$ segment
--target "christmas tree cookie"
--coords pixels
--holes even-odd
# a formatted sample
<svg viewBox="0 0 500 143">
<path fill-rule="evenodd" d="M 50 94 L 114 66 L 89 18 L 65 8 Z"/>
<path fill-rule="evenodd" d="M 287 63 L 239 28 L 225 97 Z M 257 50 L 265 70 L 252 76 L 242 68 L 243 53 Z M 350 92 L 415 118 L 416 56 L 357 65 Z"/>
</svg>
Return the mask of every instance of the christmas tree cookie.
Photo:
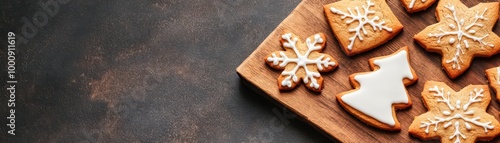
<svg viewBox="0 0 500 143">
<path fill-rule="evenodd" d="M 285 51 L 276 51 L 266 57 L 265 62 L 271 67 L 280 70 L 284 70 L 278 78 L 278 86 L 280 90 L 289 90 L 293 89 L 303 81 L 308 89 L 317 92 L 321 92 L 323 85 L 323 78 L 319 72 L 326 72 L 331 71 L 339 65 L 331 55 L 321 53 L 325 46 L 326 42 L 325 36 L 323 33 L 319 33 L 307 38 L 305 43 L 302 42 L 298 36 L 290 32 L 286 31 L 281 37 L 280 42 Z"/>
<path fill-rule="evenodd" d="M 488 79 L 490 85 L 494 90 L 496 93 L 497 100 L 499 100 L 500 102 L 500 67 L 497 67 L 493 68 L 486 70 L 486 75 Z"/>
<path fill-rule="evenodd" d="M 424 10 L 431 6 L 436 0 L 401 0 L 401 2 L 405 8 L 407 12 L 412 13 Z"/>
<path fill-rule="evenodd" d="M 324 11 L 327 19 L 335 36 L 342 47 L 343 51 L 349 56 L 355 55 L 372 49 L 390 40 L 402 30 L 403 26 L 392 12 L 385 0 L 344 0 L 336 2 L 324 6 Z"/>
<path fill-rule="evenodd" d="M 442 64 L 449 77 L 453 78 L 457 77 L 467 70 L 470 66 L 474 57 L 489 57 L 500 52 L 500 39 L 496 34 L 492 32 L 492 28 L 495 24 L 498 18 L 499 6 L 499 2 L 481 3 L 471 8 L 469 8 L 458 0 L 440 0 L 436 9 L 436 13 L 439 23 L 434 24 L 427 27 L 422 31 L 414 36 L 415 41 L 419 43 L 425 49 L 430 52 L 435 52 L 443 55 L 442 60 Z"/>
<path fill-rule="evenodd" d="M 408 48 L 405 47 L 393 54 L 388 56 L 375 58 L 369 60 L 370 66 L 374 71 L 372 72 L 354 74 L 349 77 L 351 84 L 355 89 L 350 91 L 344 92 L 337 95 L 337 99 L 342 107 L 362 121 L 372 126 L 386 130 L 401 130 L 400 124 L 396 117 L 395 110 L 393 109 L 401 109 L 409 107 L 412 105 L 410 98 L 406 91 L 405 86 L 415 83 L 418 79 L 418 77 L 410 65 Z"/>
<path fill-rule="evenodd" d="M 500 134 L 500 125 L 496 118 L 485 111 L 491 100 L 490 93 L 487 85 L 470 85 L 466 87 L 459 92 L 456 92 L 444 83 L 429 81 L 424 86 L 424 90 L 422 93 L 423 101 L 428 111 L 425 113 L 416 117 L 409 128 L 409 133 L 412 135 L 424 140 L 435 139 L 439 139 L 444 143 L 458 143 L 462 142 L 471 143 L 478 141 L 487 141 L 491 140 Z"/>
</svg>

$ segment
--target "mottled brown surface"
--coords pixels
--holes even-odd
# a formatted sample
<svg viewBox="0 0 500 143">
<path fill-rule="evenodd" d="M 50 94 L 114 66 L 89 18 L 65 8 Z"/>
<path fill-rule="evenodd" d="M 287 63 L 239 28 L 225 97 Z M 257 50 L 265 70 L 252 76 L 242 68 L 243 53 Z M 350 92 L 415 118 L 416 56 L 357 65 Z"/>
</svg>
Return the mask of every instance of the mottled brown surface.
<svg viewBox="0 0 500 143">
<path fill-rule="evenodd" d="M 436 5 L 431 6 L 428 10 L 411 14 L 407 13 L 399 0 L 388 0 L 387 3 L 404 26 L 404 30 L 392 40 L 373 50 L 355 56 L 349 57 L 340 49 L 339 42 L 335 40 L 324 15 L 324 10 L 320 9 L 323 5 L 333 2 L 332 0 L 304 0 L 262 43 L 237 69 L 238 73 L 251 84 L 262 91 L 267 97 L 272 98 L 296 113 L 309 123 L 341 141 L 348 142 L 371 142 L 375 140 L 382 142 L 421 142 L 423 141 L 408 134 L 408 128 L 415 117 L 427 111 L 422 102 L 421 92 L 426 81 L 438 81 L 446 83 L 454 90 L 459 90 L 471 84 L 478 85 L 488 85 L 485 73 L 486 69 L 500 65 L 500 55 L 495 55 L 489 58 L 476 58 L 470 68 L 462 75 L 455 79 L 450 79 L 442 68 L 441 61 L 441 55 L 427 52 L 413 40 L 413 36 L 429 25 L 436 23 L 435 11 Z M 396 111 L 397 117 L 401 124 L 401 132 L 396 132 L 385 131 L 366 125 L 344 110 L 335 99 L 336 94 L 353 89 L 350 84 L 348 76 L 355 73 L 371 71 L 368 62 L 370 58 L 388 55 L 408 45 L 411 65 L 419 77 L 419 82 L 406 87 L 413 103 L 412 107 L 404 110 Z M 319 32 L 325 32 L 327 45 L 323 53 L 332 55 L 339 63 L 339 67 L 332 72 L 323 74 L 325 89 L 319 94 L 315 94 L 300 86 L 290 92 L 280 92 L 275 81 L 281 72 L 268 67 L 262 59 L 273 51 L 281 49 L 279 43 L 280 35 L 283 30 L 289 30 L 302 37 Z M 486 112 L 498 119 L 500 107 L 498 101 L 492 101 Z M 475 0 L 471 1 L 462 1 L 469 7 L 485 1 Z M 496 22 L 493 30 L 495 34 L 500 34 L 500 22 Z M 492 142 L 500 142 L 499 136 Z"/>
<path fill-rule="evenodd" d="M 26 43 L 18 45 L 19 71 L 19 78 L 16 137 L 7 135 L 6 121 L 7 112 L 5 90 L 1 90 L 0 100 L 2 123 L 0 136 L 1 142 L 267 142 L 324 142 L 330 140 L 320 132 L 296 118 L 281 118 L 282 108 L 273 104 L 243 85 L 234 70 L 294 8 L 300 0 L 146 0 L 70 0 L 69 4 L 61 5 L 58 13 L 32 38 L 28 38 Z M 29 18 L 42 9 L 36 5 L 38 1 L 5 0 L 1 2 L 2 12 L 6 9 L 7 17 L 2 23 L 1 35 L 5 35 L 8 30 L 20 33 L 23 15 Z M 4 56 L 6 51 L 2 47 L 0 54 L 2 66 L 6 62 Z M 6 73 L 3 67 L 1 73 L 2 82 Z M 7 36 L 1 36 L 1 41 L 5 40 Z"/>
</svg>

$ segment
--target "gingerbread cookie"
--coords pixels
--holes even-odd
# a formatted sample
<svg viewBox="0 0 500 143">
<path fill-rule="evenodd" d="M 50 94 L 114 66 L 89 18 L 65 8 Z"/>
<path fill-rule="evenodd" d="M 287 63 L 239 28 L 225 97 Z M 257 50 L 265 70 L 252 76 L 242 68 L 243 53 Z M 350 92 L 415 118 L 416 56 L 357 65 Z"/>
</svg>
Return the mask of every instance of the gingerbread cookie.
<svg viewBox="0 0 500 143">
<path fill-rule="evenodd" d="M 428 111 L 425 113 L 416 117 L 409 128 L 409 133 L 412 135 L 424 140 L 435 139 L 439 139 L 444 143 L 449 143 L 453 142 L 457 143 L 462 142 L 472 143 L 478 141 L 487 141 L 491 140 L 500 134 L 500 124 L 495 117 L 487 113 L 486 111 L 491 99 L 488 86 L 484 85 L 470 85 L 466 87 L 459 92 L 456 92 L 444 83 L 440 82 L 428 81 L 424 86 L 424 90 L 422 93 L 423 101 Z"/>
<path fill-rule="evenodd" d="M 280 41 L 285 51 L 278 51 L 274 52 L 265 58 L 265 62 L 271 67 L 280 70 L 284 70 L 278 79 L 278 85 L 280 90 L 290 90 L 295 88 L 299 84 L 302 79 L 307 88 L 313 91 L 321 92 L 323 85 L 323 79 L 319 72 L 327 72 L 335 69 L 338 65 L 335 59 L 330 55 L 321 53 L 325 46 L 326 42 L 325 36 L 323 33 L 319 33 L 307 38 L 305 43 L 301 42 L 299 37 L 292 33 L 287 31 L 281 37 Z"/>
<path fill-rule="evenodd" d="M 405 8 L 407 12 L 412 13 L 425 10 L 426 9 L 432 5 L 436 0 L 401 0 L 401 2 Z"/>
<path fill-rule="evenodd" d="M 439 23 L 431 25 L 426 28 L 415 36 L 414 39 L 424 48 L 428 51 L 443 54 L 442 64 L 449 77 L 456 78 L 468 69 L 474 57 L 489 57 L 499 52 L 500 52 L 500 39 L 496 34 L 492 32 L 492 28 L 495 24 L 498 18 L 499 6 L 499 2 L 481 3 L 471 8 L 466 7 L 460 0 L 440 0 L 437 7 L 436 13 Z"/>
<path fill-rule="evenodd" d="M 497 100 L 499 100 L 500 102 L 500 67 L 495 67 L 497 68 L 493 68 L 486 70 L 486 74 L 489 81 L 490 86 L 493 88 L 496 94 Z"/>
<path fill-rule="evenodd" d="M 336 38 L 339 42 L 344 52 L 349 56 L 355 55 L 372 49 L 390 40 L 402 30 L 403 26 L 392 12 L 385 0 L 344 0 L 333 3 L 324 6 L 325 14 Z"/>
<path fill-rule="evenodd" d="M 342 107 L 365 123 L 378 128 L 386 130 L 401 130 L 400 124 L 396 117 L 395 110 L 393 109 L 401 109 L 409 107 L 412 105 L 410 98 L 406 91 L 405 86 L 415 83 L 419 79 L 410 65 L 409 58 L 408 48 L 405 47 L 393 54 L 388 56 L 369 59 L 370 67 L 375 71 L 366 73 L 360 73 L 354 74 L 349 77 L 351 84 L 356 89 L 350 91 L 344 92 L 337 95 L 337 99 Z"/>
</svg>

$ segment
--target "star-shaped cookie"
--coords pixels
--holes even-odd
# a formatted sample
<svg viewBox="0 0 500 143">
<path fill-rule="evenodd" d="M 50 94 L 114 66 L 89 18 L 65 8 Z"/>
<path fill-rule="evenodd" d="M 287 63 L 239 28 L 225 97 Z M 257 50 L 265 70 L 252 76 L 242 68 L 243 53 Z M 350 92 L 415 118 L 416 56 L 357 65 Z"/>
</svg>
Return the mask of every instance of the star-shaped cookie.
<svg viewBox="0 0 500 143">
<path fill-rule="evenodd" d="M 440 82 L 428 81 L 424 86 L 424 90 L 422 93 L 423 101 L 428 111 L 425 113 L 416 117 L 409 128 L 409 133 L 412 135 L 424 140 L 436 139 L 440 139 L 442 143 L 463 142 L 472 143 L 478 141 L 487 141 L 491 140 L 500 134 L 500 124 L 495 117 L 487 113 L 486 110 L 491 100 L 490 93 L 487 85 L 470 85 L 466 87 L 459 92 L 456 92 L 444 83 Z"/>
<path fill-rule="evenodd" d="M 436 13 L 439 23 L 428 26 L 422 31 L 414 36 L 415 41 L 428 51 L 442 54 L 442 65 L 450 78 L 456 78 L 468 69 L 473 60 L 474 57 L 489 57 L 500 52 L 500 39 L 492 30 L 498 18 L 499 6 L 499 2 L 481 3 L 471 8 L 469 8 L 458 0 L 440 0 L 436 9 Z"/>
</svg>

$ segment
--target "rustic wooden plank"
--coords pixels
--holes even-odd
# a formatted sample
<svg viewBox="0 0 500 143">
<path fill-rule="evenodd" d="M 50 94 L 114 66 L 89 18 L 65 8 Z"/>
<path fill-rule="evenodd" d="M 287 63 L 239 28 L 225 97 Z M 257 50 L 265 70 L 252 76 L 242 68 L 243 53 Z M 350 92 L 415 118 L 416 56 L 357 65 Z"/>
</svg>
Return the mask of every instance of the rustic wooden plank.
<svg viewBox="0 0 500 143">
<path fill-rule="evenodd" d="M 236 70 L 242 79 L 255 86 L 267 96 L 272 98 L 288 108 L 314 126 L 342 142 L 355 142 L 377 140 L 381 142 L 418 142 L 422 141 L 409 135 L 407 130 L 414 117 L 427 111 L 422 102 L 421 94 L 424 83 L 429 80 L 441 81 L 446 83 L 456 90 L 460 89 L 470 84 L 487 84 L 487 80 L 483 73 L 486 69 L 500 65 L 500 54 L 489 58 L 476 58 L 469 70 L 456 79 L 451 80 L 441 68 L 441 55 L 427 52 L 413 41 L 413 36 L 427 26 L 437 22 L 434 15 L 436 4 L 425 11 L 412 14 L 407 13 L 399 1 L 395 0 L 387 1 L 393 11 L 405 27 L 403 31 L 392 40 L 381 46 L 370 51 L 351 57 L 346 56 L 340 48 L 339 43 L 335 40 L 324 15 L 322 6 L 335 1 L 328 0 L 304 0 L 262 43 Z M 370 58 L 388 55 L 398 50 L 404 46 L 409 46 L 411 64 L 420 78 L 417 84 L 406 87 L 414 104 L 411 108 L 403 110 L 397 112 L 397 116 L 401 124 L 402 128 L 400 132 L 383 131 L 364 124 L 340 107 L 335 98 L 336 94 L 352 89 L 349 83 L 348 76 L 354 73 L 371 71 L 368 62 Z M 309 91 L 302 84 L 290 92 L 279 92 L 276 81 L 281 71 L 274 70 L 265 64 L 264 59 L 269 54 L 274 51 L 282 50 L 279 41 L 279 35 L 286 29 L 303 38 L 319 32 L 326 33 L 327 44 L 324 53 L 332 55 L 340 64 L 339 68 L 323 75 L 325 87 L 321 93 L 316 93 Z M 500 106 L 497 101 L 492 101 L 488 109 L 489 113 L 495 115 L 497 119 Z M 481 1 L 462 1 L 468 6 L 473 6 Z M 499 35 L 500 32 L 498 21 L 493 31 Z M 497 137 L 496 142 L 500 141 Z"/>
</svg>

